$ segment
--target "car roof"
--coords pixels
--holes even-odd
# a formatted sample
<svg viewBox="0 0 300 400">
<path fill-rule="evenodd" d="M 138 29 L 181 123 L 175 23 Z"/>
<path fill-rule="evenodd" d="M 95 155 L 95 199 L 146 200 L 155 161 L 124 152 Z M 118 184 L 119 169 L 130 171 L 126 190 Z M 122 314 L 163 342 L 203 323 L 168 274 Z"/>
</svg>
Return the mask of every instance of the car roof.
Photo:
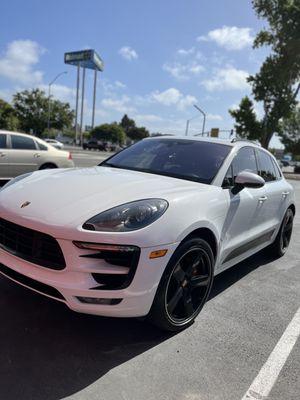
<svg viewBox="0 0 300 400">
<path fill-rule="evenodd" d="M 144 140 L 157 140 L 162 139 L 175 140 L 179 139 L 183 140 L 198 141 L 213 143 L 221 144 L 233 147 L 243 147 L 248 146 L 259 147 L 261 146 L 257 143 L 246 140 L 240 139 L 231 140 L 233 139 L 224 139 L 208 137 L 196 136 L 169 136 L 165 135 L 167 136 L 162 136 L 150 137 Z"/>
<path fill-rule="evenodd" d="M 37 140 L 39 142 L 41 142 L 47 144 L 47 142 L 43 139 L 36 136 L 24 133 L 13 131 L 4 130 L 0 130 L 0 134 L 13 134 L 21 136 L 28 137 L 32 139 Z"/>
</svg>

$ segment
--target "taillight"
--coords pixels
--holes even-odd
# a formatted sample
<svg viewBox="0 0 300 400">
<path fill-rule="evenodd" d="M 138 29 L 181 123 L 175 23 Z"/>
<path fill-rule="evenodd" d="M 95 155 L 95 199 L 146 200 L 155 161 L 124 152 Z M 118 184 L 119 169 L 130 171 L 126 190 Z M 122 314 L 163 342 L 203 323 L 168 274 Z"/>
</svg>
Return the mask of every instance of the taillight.
<svg viewBox="0 0 300 400">
<path fill-rule="evenodd" d="M 69 152 L 68 159 L 71 160 L 72 160 L 72 156 L 71 152 Z"/>
</svg>

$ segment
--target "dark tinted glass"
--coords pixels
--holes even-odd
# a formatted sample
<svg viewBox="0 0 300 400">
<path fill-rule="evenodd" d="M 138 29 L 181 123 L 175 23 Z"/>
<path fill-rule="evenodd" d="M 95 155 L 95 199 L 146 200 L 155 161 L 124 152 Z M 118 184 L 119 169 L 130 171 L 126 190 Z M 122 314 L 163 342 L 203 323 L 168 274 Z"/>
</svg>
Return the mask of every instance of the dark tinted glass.
<svg viewBox="0 0 300 400">
<path fill-rule="evenodd" d="M 6 136 L 8 136 L 4 134 L 0 134 L 0 148 L 2 148 L 2 149 L 7 147 L 6 144 Z"/>
<path fill-rule="evenodd" d="M 238 174 L 243 171 L 248 171 L 252 172 L 257 173 L 257 167 L 254 149 L 250 147 L 245 147 L 241 149 L 240 149 L 238 153 L 234 159 L 232 163 L 234 179 L 235 179 Z"/>
<path fill-rule="evenodd" d="M 179 139 L 157 139 L 153 140 L 143 140 L 132 146 L 117 154 L 100 165 L 153 173 L 210 184 L 228 154 L 232 147 L 223 144 L 207 142 Z"/>
<path fill-rule="evenodd" d="M 48 150 L 47 146 L 46 146 L 40 142 L 37 142 L 38 146 L 40 150 L 47 151 Z"/>
<path fill-rule="evenodd" d="M 257 150 L 257 154 L 258 166 L 259 170 L 258 172 L 261 177 L 267 182 L 276 180 L 276 174 L 274 165 L 270 156 L 266 153 L 260 150 Z"/>
<path fill-rule="evenodd" d="M 231 165 L 228 170 L 224 178 L 222 186 L 224 188 L 229 188 L 234 186 L 234 183 L 232 169 L 232 165 Z"/>
<path fill-rule="evenodd" d="M 36 148 L 34 140 L 25 136 L 13 135 L 11 135 L 11 140 L 12 148 L 15 149 L 16 149 L 35 150 Z"/>
<path fill-rule="evenodd" d="M 282 175 L 281 171 L 277 163 L 278 162 L 275 162 L 272 158 L 273 165 L 274 163 L 276 177 L 277 179 L 281 179 Z"/>
</svg>

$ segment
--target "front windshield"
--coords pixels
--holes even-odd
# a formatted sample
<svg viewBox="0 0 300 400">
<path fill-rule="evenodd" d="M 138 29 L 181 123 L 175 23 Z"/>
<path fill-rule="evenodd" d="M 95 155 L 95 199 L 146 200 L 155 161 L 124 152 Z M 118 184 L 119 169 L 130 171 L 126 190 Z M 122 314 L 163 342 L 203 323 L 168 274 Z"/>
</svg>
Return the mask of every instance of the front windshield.
<svg viewBox="0 0 300 400">
<path fill-rule="evenodd" d="M 144 172 L 168 176 L 188 180 L 209 184 L 211 183 L 223 162 L 231 150 L 231 146 L 222 144 L 195 140 L 175 139 L 165 139 L 149 139 L 143 140 L 113 156 L 108 160 L 100 164 L 100 166 L 107 166 Z"/>
</svg>

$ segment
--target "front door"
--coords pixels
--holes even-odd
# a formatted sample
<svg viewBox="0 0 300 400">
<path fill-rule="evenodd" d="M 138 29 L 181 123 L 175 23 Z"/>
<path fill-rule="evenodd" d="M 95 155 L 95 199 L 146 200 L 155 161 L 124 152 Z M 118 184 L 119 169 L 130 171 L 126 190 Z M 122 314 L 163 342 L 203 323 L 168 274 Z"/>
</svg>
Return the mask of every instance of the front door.
<svg viewBox="0 0 300 400">
<path fill-rule="evenodd" d="M 12 175 L 10 163 L 10 156 L 9 152 L 7 148 L 7 134 L 1 133 L 0 134 L 0 179 L 8 179 L 12 177 Z"/>
<path fill-rule="evenodd" d="M 36 146 L 36 143 L 33 138 L 24 135 L 10 134 L 11 143 L 11 147 L 10 151 L 11 155 L 11 165 L 12 173 L 14 177 L 22 174 L 34 171 L 38 169 L 38 163 L 40 154 Z"/>
</svg>

